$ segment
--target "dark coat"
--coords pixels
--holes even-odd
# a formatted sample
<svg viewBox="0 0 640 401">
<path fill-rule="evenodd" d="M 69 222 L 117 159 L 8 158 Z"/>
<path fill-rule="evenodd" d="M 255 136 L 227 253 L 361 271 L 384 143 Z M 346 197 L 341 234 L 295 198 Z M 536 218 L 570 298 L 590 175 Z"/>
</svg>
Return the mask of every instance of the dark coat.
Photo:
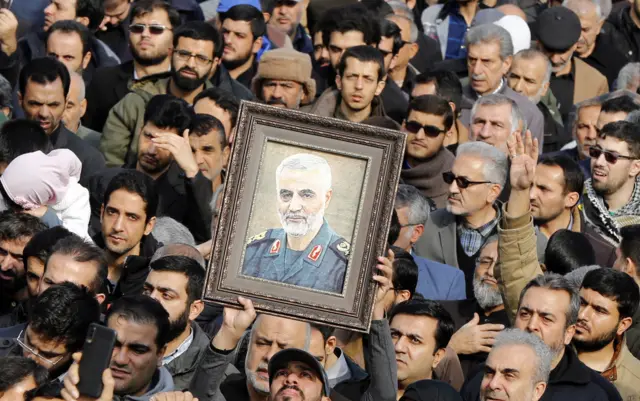
<svg viewBox="0 0 640 401">
<path fill-rule="evenodd" d="M 563 126 L 556 121 L 548 108 L 542 102 L 538 102 L 537 107 L 542 113 L 544 120 L 544 134 L 543 153 L 559 151 L 564 145 L 572 140 L 571 136 L 566 131 Z"/>
<path fill-rule="evenodd" d="M 636 312 L 636 313 L 633 317 L 633 321 L 631 327 L 626 331 L 625 335 L 627 343 L 629 350 L 636 358 L 640 359 L 640 307 Z"/>
<path fill-rule="evenodd" d="M 442 56 L 439 43 L 434 39 L 429 37 L 424 34 L 420 33 L 417 41 L 418 47 L 418 51 L 415 57 L 410 60 L 410 63 L 421 73 L 430 71 L 434 64 L 442 60 Z"/>
<path fill-rule="evenodd" d="M 453 387 L 446 383 L 438 380 L 420 380 L 409 385 L 405 391 L 401 399 L 405 401 L 463 401 L 460 395 Z"/>
<path fill-rule="evenodd" d="M 100 152 L 88 143 L 70 131 L 61 123 L 59 129 L 51 134 L 50 138 L 54 149 L 67 149 L 72 151 L 78 158 L 82 164 L 82 168 L 80 180 L 81 184 L 86 187 L 89 177 L 95 173 L 105 168 L 105 162 L 104 158 Z"/>
<path fill-rule="evenodd" d="M 98 132 L 102 131 L 110 110 L 114 106 L 127 94 L 131 91 L 134 72 L 134 65 L 132 60 L 119 65 L 111 67 L 101 68 L 96 71 L 93 79 L 86 90 L 87 109 L 82 121 L 83 125 Z M 150 81 L 154 82 L 159 79 L 169 77 L 168 73 L 149 76 L 135 82 L 140 83 Z"/>
<path fill-rule="evenodd" d="M 619 71 L 624 67 L 627 62 L 626 57 L 619 51 L 614 42 L 615 38 L 613 32 L 616 29 L 609 23 L 605 22 L 600 33 L 597 37 L 595 47 L 592 53 L 586 58 L 581 59 L 597 70 L 607 78 L 608 84 L 610 89 L 614 88 L 614 83 L 617 78 Z"/>
<path fill-rule="evenodd" d="M 223 89 L 231 93 L 236 97 L 238 101 L 245 100 L 254 100 L 255 98 L 251 91 L 231 77 L 227 69 L 221 64 L 217 68 L 215 75 L 210 80 L 213 86 Z"/>
<path fill-rule="evenodd" d="M 386 115 L 401 125 L 403 121 L 407 116 L 408 104 L 408 98 L 397 84 L 392 80 L 387 80 L 385 87 L 379 97 L 381 99 Z"/>
<path fill-rule="evenodd" d="M 623 2 L 624 6 L 611 13 L 607 21 L 616 29 L 611 30 L 612 42 L 620 53 L 626 58 L 627 62 L 636 62 L 640 61 L 640 37 L 638 28 L 630 17 L 631 3 Z"/>
<path fill-rule="evenodd" d="M 551 371 L 548 385 L 540 401 L 562 401 L 569 400 L 592 401 L 622 401 L 621 397 L 613 385 L 599 374 L 582 363 L 570 346 L 566 346 L 564 355 L 559 364 Z M 465 401 L 479 401 L 480 386 L 484 372 L 480 371 L 466 382 L 461 391 L 461 395 Z"/>
<path fill-rule="evenodd" d="M 367 372 L 361 368 L 361 367 L 345 354 L 344 356 L 351 375 L 350 379 L 336 384 L 333 388 L 334 390 L 352 401 L 360 401 L 362 395 L 366 392 L 370 385 L 370 378 Z"/>
<path fill-rule="evenodd" d="M 198 324 L 191 323 L 194 336 L 192 343 L 184 353 L 165 365 L 166 369 L 171 373 L 174 383 L 174 389 L 177 391 L 185 391 L 189 389 L 189 386 L 194 376 L 199 362 L 207 347 L 209 346 L 210 340 L 206 333 L 202 330 Z"/>
</svg>

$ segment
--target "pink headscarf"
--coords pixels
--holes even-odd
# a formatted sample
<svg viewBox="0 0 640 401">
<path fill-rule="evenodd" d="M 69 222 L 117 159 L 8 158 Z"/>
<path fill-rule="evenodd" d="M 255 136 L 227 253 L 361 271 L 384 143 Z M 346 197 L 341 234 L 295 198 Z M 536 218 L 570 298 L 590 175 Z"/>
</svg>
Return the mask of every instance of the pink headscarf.
<svg viewBox="0 0 640 401">
<path fill-rule="evenodd" d="M 0 182 L 11 200 L 26 210 L 34 209 L 44 205 L 54 205 L 65 197 L 69 184 L 79 181 L 82 165 L 80 161 L 72 151 L 65 149 L 56 149 L 47 154 L 40 151 L 24 154 L 14 159 L 8 166 L 0 178 Z"/>
</svg>

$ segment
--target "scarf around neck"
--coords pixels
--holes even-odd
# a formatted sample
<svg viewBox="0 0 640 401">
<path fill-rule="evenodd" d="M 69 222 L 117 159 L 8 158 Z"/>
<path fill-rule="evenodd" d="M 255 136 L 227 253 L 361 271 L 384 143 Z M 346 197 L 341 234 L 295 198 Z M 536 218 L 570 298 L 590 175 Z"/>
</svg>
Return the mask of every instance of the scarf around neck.
<svg viewBox="0 0 640 401">
<path fill-rule="evenodd" d="M 414 166 L 409 167 L 406 163 L 401 172 L 401 177 L 405 184 L 411 185 L 417 188 L 426 196 L 431 199 L 441 197 L 448 196 L 449 185 L 445 183 L 443 178 L 442 173 L 450 170 L 456 157 L 448 150 L 443 148 L 430 159 L 425 160 Z"/>
</svg>

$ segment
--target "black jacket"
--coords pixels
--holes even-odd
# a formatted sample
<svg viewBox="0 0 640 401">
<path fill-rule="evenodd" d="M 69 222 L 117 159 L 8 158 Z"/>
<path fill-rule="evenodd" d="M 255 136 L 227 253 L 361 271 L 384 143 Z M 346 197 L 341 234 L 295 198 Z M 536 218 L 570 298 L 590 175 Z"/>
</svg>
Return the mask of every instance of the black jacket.
<svg viewBox="0 0 640 401">
<path fill-rule="evenodd" d="M 250 90 L 243 85 L 238 82 L 231 77 L 227 69 L 221 64 L 217 68 L 215 75 L 210 80 L 213 85 L 217 87 L 225 90 L 233 94 L 239 101 L 244 100 L 254 100 L 254 96 Z"/>
<path fill-rule="evenodd" d="M 596 69 L 608 79 L 609 88 L 614 88 L 614 83 L 617 78 L 619 72 L 627 62 L 626 57 L 620 52 L 616 46 L 614 33 L 615 29 L 610 23 L 605 22 L 600 34 L 597 37 L 595 47 L 592 53 L 589 57 L 581 59 L 591 66 Z"/>
<path fill-rule="evenodd" d="M 542 113 L 544 120 L 544 132 L 543 153 L 555 152 L 560 150 L 564 145 L 572 140 L 571 136 L 566 131 L 563 126 L 554 119 L 550 111 L 542 102 L 538 102 L 536 106 Z"/>
<path fill-rule="evenodd" d="M 630 18 L 631 4 L 626 2 L 624 6 L 611 13 L 607 21 L 616 29 L 611 30 L 612 42 L 620 53 L 626 58 L 627 62 L 636 62 L 640 61 L 640 30 Z"/>
<path fill-rule="evenodd" d="M 551 371 L 548 385 L 540 401 L 562 401 L 569 400 L 592 401 L 623 401 L 615 387 L 598 373 L 584 365 L 570 346 L 566 346 L 564 355 L 559 364 Z M 467 381 L 460 392 L 465 401 L 479 401 L 480 386 L 484 372 L 481 371 Z"/>
<path fill-rule="evenodd" d="M 392 80 L 388 79 L 384 88 L 380 95 L 380 100 L 381 98 L 387 116 L 391 118 L 398 123 L 401 124 L 407 116 L 408 105 L 409 103 L 407 97 L 398 85 Z"/>
<path fill-rule="evenodd" d="M 102 131 L 110 110 L 114 106 L 131 91 L 131 86 L 134 74 L 134 65 L 132 60 L 119 65 L 111 67 L 101 68 L 96 71 L 92 80 L 86 91 L 87 109 L 82 121 L 83 125 L 98 132 Z M 168 77 L 169 73 L 151 75 L 135 82 L 142 83 Z"/>
<path fill-rule="evenodd" d="M 409 385 L 405 391 L 401 399 L 407 401 L 461 401 L 462 399 L 460 395 L 453 387 L 446 383 L 438 380 L 420 380 Z"/>
<path fill-rule="evenodd" d="M 360 401 L 362 395 L 366 392 L 370 385 L 370 378 L 367 372 L 364 370 L 345 354 L 344 356 L 351 375 L 350 379 L 336 384 L 332 389 L 352 401 Z M 345 352 L 336 348 L 335 352 Z"/>
<path fill-rule="evenodd" d="M 88 143 L 70 131 L 61 123 L 58 129 L 49 136 L 54 149 L 67 149 L 72 151 L 78 158 L 82 164 L 82 168 L 80 182 L 83 186 L 87 187 L 87 183 L 90 176 L 105 168 L 105 161 L 103 155 L 96 149 Z"/>
<path fill-rule="evenodd" d="M 192 343 L 184 353 L 165 365 L 166 369 L 171 373 L 174 383 L 174 387 L 175 391 L 184 391 L 188 390 L 191 382 L 195 375 L 198 364 L 207 347 L 209 346 L 210 340 L 206 333 L 202 330 L 198 324 L 191 323 L 194 337 Z"/>
</svg>

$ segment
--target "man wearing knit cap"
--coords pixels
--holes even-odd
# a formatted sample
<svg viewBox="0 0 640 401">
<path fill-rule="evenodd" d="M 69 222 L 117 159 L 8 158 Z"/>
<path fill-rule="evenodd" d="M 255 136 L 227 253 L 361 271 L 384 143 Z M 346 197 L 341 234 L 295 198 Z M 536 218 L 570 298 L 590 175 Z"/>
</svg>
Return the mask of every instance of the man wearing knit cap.
<svg viewBox="0 0 640 401">
<path fill-rule="evenodd" d="M 297 109 L 302 105 L 308 104 L 315 98 L 316 90 L 316 82 L 311 78 L 312 68 L 310 56 L 292 49 L 282 48 L 266 52 L 261 58 L 256 76 L 252 79 L 252 92 L 263 102 L 270 105 L 292 109 Z"/>
<path fill-rule="evenodd" d="M 574 55 L 577 48 L 581 32 L 580 20 L 574 12 L 564 7 L 554 7 L 546 10 L 540 14 L 534 27 L 540 48 L 550 59 L 553 72 L 550 83 L 550 88 L 558 101 L 560 112 L 565 123 L 572 105 L 588 99 L 608 92 L 609 88 L 606 78 L 595 69 Z"/>
</svg>

